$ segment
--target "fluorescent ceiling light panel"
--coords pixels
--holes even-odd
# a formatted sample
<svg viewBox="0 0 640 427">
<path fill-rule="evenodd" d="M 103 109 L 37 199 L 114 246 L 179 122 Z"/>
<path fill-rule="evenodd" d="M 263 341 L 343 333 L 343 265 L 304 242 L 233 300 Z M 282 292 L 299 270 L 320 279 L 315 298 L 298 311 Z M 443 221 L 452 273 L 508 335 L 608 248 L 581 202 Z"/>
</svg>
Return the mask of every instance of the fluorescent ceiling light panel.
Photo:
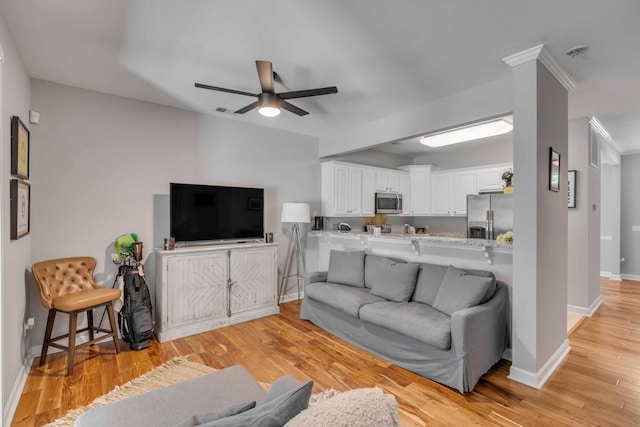
<svg viewBox="0 0 640 427">
<path fill-rule="evenodd" d="M 467 141 L 505 134 L 511 131 L 513 127 L 512 124 L 502 119 L 494 121 L 488 122 L 457 129 L 433 135 L 426 136 L 420 139 L 420 143 L 429 147 L 435 148 Z"/>
</svg>

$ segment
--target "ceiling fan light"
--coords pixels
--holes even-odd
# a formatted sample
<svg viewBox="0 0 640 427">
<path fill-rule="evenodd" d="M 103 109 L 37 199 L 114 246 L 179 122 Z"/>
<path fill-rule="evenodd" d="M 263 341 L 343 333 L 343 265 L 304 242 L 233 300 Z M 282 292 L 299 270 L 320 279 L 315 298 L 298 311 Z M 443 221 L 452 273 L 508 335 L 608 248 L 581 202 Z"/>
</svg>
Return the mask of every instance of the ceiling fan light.
<svg viewBox="0 0 640 427">
<path fill-rule="evenodd" d="M 450 145 L 467 141 L 505 134 L 511 131 L 513 127 L 512 124 L 502 119 L 493 121 L 482 123 L 452 130 L 432 135 L 426 136 L 420 139 L 420 143 L 426 146 L 434 148 Z"/>
<path fill-rule="evenodd" d="M 279 108 L 271 106 L 261 106 L 263 107 L 259 107 L 258 111 L 262 116 L 269 117 L 274 117 L 279 115 L 281 111 Z"/>
</svg>

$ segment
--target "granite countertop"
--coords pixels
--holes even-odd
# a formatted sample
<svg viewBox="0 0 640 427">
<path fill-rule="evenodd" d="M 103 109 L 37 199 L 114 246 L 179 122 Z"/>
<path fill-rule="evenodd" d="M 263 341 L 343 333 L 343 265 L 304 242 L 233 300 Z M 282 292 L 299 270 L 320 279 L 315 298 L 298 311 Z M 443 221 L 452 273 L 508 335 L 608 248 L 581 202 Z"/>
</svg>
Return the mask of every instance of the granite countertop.
<svg viewBox="0 0 640 427">
<path fill-rule="evenodd" d="M 415 243 L 436 244 L 448 244 L 487 247 L 491 247 L 508 249 L 512 249 L 512 245 L 506 244 L 500 244 L 493 240 L 489 240 L 473 238 L 460 237 L 460 233 L 442 233 L 442 235 L 416 234 L 390 233 L 382 233 L 381 236 L 373 236 L 373 232 L 354 231 L 347 233 L 339 233 L 335 230 L 327 231 L 314 231 L 310 232 L 309 236 L 318 236 L 322 235 L 335 237 L 354 236 L 375 240 L 393 239 L 410 241 Z"/>
</svg>

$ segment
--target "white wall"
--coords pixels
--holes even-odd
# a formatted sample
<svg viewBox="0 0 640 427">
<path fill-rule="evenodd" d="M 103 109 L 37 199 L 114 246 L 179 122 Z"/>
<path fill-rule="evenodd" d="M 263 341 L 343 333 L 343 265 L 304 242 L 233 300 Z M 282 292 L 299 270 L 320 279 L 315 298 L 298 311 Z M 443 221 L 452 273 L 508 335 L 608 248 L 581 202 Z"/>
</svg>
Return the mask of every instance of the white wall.
<svg viewBox="0 0 640 427">
<path fill-rule="evenodd" d="M 65 86 L 34 79 L 32 86 L 32 105 L 41 115 L 40 124 L 31 128 L 35 143 L 32 153 L 32 259 L 38 260 L 77 255 L 89 255 L 98 259 L 97 279 L 110 287 L 117 269 L 111 262 L 114 238 L 123 233 L 136 232 L 143 243 L 147 277 L 153 295 L 155 288 L 155 259 L 152 248 L 160 246 L 163 238 L 169 235 L 168 212 L 169 182 L 265 187 L 265 230 L 274 232 L 274 238 L 279 244 L 279 266 L 284 264 L 289 232 L 285 236 L 279 219 L 282 202 L 297 201 L 310 203 L 312 211 L 320 209 L 320 163 L 318 157 L 318 142 L 315 138 L 162 106 Z M 32 333 L 32 346 L 41 345 L 47 312 L 40 305 L 35 284 L 31 283 L 30 313 L 36 317 L 36 327 Z"/>
<path fill-rule="evenodd" d="M 435 149 L 428 154 L 414 156 L 413 160 L 413 164 L 418 165 L 434 165 L 437 170 L 442 170 L 473 167 L 503 163 L 509 163 L 513 162 L 513 133 L 508 134 L 479 141 L 476 145 L 471 144 L 462 144 L 465 148 L 457 149 L 453 145 L 451 151 L 442 151 Z M 517 179 L 517 171 L 514 171 L 514 186 L 516 185 Z"/>
<path fill-rule="evenodd" d="M 620 184 L 621 170 L 620 164 L 602 164 L 600 170 L 601 187 L 600 196 L 601 216 L 600 225 L 601 229 L 600 234 L 600 274 L 607 276 L 615 280 L 620 280 L 620 254 L 621 244 L 620 240 L 621 190 Z"/>
<path fill-rule="evenodd" d="M 20 116 L 24 123 L 28 123 L 28 111 L 30 107 L 30 80 L 3 17 L 0 15 L 0 42 L 4 51 L 2 71 L 2 150 L 1 159 L 2 183 L 0 193 L 2 212 L 2 275 L 1 279 L 2 305 L 2 408 L 4 422 L 8 424 L 15 402 L 9 401 L 16 392 L 20 393 L 21 382 L 24 378 L 27 352 L 26 342 L 23 338 L 23 326 L 27 316 L 27 293 L 25 285 L 25 276 L 31 265 L 31 248 L 32 236 L 28 235 L 16 241 L 10 241 L 10 217 L 9 200 L 11 144 L 10 137 L 10 117 L 14 115 Z"/>
<path fill-rule="evenodd" d="M 640 197 L 638 197 L 638 182 L 640 182 L 640 154 L 622 156 L 621 171 L 621 257 L 625 258 L 625 262 L 621 264 L 621 274 L 623 278 L 627 278 L 635 280 L 640 280 L 640 232 L 636 231 L 632 231 L 632 226 L 640 226 Z"/>
</svg>

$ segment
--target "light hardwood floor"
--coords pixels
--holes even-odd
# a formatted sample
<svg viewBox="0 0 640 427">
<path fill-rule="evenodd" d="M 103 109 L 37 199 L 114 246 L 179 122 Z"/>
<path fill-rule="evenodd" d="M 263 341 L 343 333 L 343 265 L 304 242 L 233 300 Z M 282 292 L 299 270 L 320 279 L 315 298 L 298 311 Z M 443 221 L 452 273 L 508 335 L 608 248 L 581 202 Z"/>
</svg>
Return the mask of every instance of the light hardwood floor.
<svg viewBox="0 0 640 427">
<path fill-rule="evenodd" d="M 109 345 L 101 345 L 98 352 L 84 348 L 76 358 L 74 374 L 65 378 L 65 358 L 60 354 L 53 355 L 44 367 L 39 368 L 35 360 L 11 425 L 18 426 L 40 426 L 65 414 L 68 410 L 87 404 L 97 397 L 176 356 L 185 356 L 190 360 L 221 368 L 236 364 L 243 364 L 258 381 L 269 382 L 286 373 L 302 379 L 310 378 L 315 381 L 314 393 L 331 387 L 343 391 L 354 388 L 378 386 L 395 395 L 400 405 L 400 416 L 403 426 L 413 425 L 584 426 L 640 426 L 640 282 L 603 280 L 601 293 L 604 303 L 593 317 L 584 319 L 570 336 L 571 353 L 540 391 L 507 379 L 510 362 L 503 360 L 481 379 L 473 392 L 462 395 L 451 389 L 404 370 L 338 339 L 309 323 L 299 319 L 299 302 L 282 304 L 281 314 L 161 344 L 155 342 L 147 349 L 140 351 L 125 350 L 116 356 Z"/>
</svg>

